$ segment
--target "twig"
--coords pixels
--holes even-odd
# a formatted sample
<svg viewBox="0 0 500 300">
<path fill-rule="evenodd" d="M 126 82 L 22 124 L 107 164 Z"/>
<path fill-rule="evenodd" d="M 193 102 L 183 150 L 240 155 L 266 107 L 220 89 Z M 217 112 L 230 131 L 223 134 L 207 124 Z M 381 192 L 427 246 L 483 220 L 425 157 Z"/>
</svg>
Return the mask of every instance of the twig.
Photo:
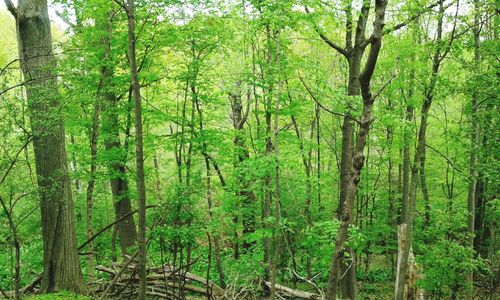
<svg viewBox="0 0 500 300">
<path fill-rule="evenodd" d="M 77 250 L 80 250 L 95 239 L 95 238 L 114 225 L 122 221 L 126 218 L 138 212 L 138 210 L 134 210 L 134 211 L 128 213 L 111 223 L 101 229 L 90 238 L 78 247 Z M 146 209 L 156 207 L 156 205 L 148 205 L 150 206 L 146 206 Z M 78 254 L 82 255 L 81 253 Z"/>
<path fill-rule="evenodd" d="M 392 71 L 391 75 L 389 79 L 377 92 L 373 98 L 374 99 L 376 99 L 386 87 L 392 83 L 392 81 L 396 76 L 396 70 L 399 63 L 400 58 L 398 57 L 397 56 L 397 60 L 395 65 Z"/>
<path fill-rule="evenodd" d="M 311 97 L 322 109 L 331 114 L 339 116 L 346 117 L 354 121 L 359 124 L 361 124 L 361 122 L 355 118 L 349 115 L 344 114 L 337 112 L 331 110 L 322 105 L 309 88 L 302 77 L 301 77 L 299 73 L 299 78 L 303 85 L 304 86 Z"/>
<path fill-rule="evenodd" d="M 427 144 L 425 146 L 430 149 L 432 150 L 440 156 L 444 158 L 452 167 L 452 168 L 461 173 L 463 173 L 463 171 L 455 166 L 455 164 L 445 155 L 438 150 L 431 146 Z"/>
<path fill-rule="evenodd" d="M 125 263 L 119 271 L 114 277 L 107 287 L 104 291 L 99 298 L 99 300 L 103 300 L 106 296 L 111 288 L 118 280 L 122 274 L 128 266 L 135 258 L 139 253 L 139 251 L 136 251 Z"/>
<path fill-rule="evenodd" d="M 17 159 L 20 154 L 29 144 L 31 142 L 32 136 L 29 136 L 28 138 L 23 145 L 16 154 L 14 158 L 11 162 L 6 172 L 0 181 L 0 185 L 3 184 L 3 183 L 8 175 L 12 169 L 12 168 L 17 161 Z"/>
</svg>

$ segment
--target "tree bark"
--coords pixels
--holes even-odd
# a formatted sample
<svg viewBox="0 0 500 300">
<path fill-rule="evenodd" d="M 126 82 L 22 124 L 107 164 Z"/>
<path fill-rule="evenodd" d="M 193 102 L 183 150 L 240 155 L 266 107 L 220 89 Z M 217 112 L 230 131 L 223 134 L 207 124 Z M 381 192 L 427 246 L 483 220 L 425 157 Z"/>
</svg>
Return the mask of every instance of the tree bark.
<svg viewBox="0 0 500 300">
<path fill-rule="evenodd" d="M 408 201 L 403 221 L 406 226 L 406 232 L 407 242 L 401 250 L 401 263 L 398 263 L 397 278 L 395 289 L 395 300 L 401 300 L 405 299 L 405 285 L 408 279 L 409 259 L 412 246 L 413 230 L 417 187 L 419 171 L 424 161 L 426 145 L 426 135 L 428 115 L 430 108 L 434 98 L 434 92 L 439 70 L 443 57 L 441 53 L 441 44 L 442 38 L 444 10 L 443 1 L 439 1 L 439 13 L 437 31 L 437 36 L 435 40 L 436 48 L 432 58 L 432 67 L 430 80 L 425 89 L 424 98 L 420 113 L 420 124 L 417 141 L 417 147 L 414 156 L 413 164 L 411 172 L 411 180 L 409 188 Z"/>
<path fill-rule="evenodd" d="M 113 154 L 113 159 L 109 162 L 108 167 L 110 174 L 110 183 L 114 206 L 115 216 L 115 221 L 126 215 L 130 216 L 116 225 L 117 233 L 119 238 L 120 248 L 123 256 L 130 254 L 129 248 L 133 247 L 137 240 L 137 235 L 135 223 L 133 216 L 129 215 L 132 210 L 126 173 L 126 154 L 123 149 L 120 139 L 120 129 L 118 117 L 118 100 L 113 90 L 113 64 L 111 56 L 111 45 L 110 41 L 112 32 L 112 26 L 111 13 L 109 13 L 108 20 L 100 25 L 105 32 L 103 33 L 102 46 L 104 51 L 103 64 L 100 71 L 101 81 L 102 86 L 100 96 L 104 98 L 103 104 L 104 108 L 102 127 L 104 144 L 106 151 Z"/>
<path fill-rule="evenodd" d="M 474 250 L 474 241 L 476 209 L 477 187 L 478 169 L 478 148 L 480 144 L 480 129 L 478 119 L 478 92 L 475 90 L 472 96 L 471 107 L 472 105 L 471 124 L 472 133 L 471 136 L 471 144 L 469 170 L 468 205 L 468 215 L 469 247 Z M 475 26 L 473 30 L 474 44 L 474 63 L 475 71 L 478 70 L 481 58 L 480 53 L 480 29 L 479 25 L 480 19 L 480 5 L 479 0 L 474 0 L 474 20 Z M 466 300 L 473 300 L 473 272 L 472 270 L 466 273 Z"/>
<path fill-rule="evenodd" d="M 146 272 L 147 255 L 146 250 L 146 193 L 144 167 L 143 146 L 142 114 L 140 85 L 138 75 L 136 52 L 135 21 L 135 4 L 134 0 L 129 0 L 126 9 L 128 20 L 128 55 L 130 67 L 132 88 L 135 105 L 134 109 L 135 115 L 135 127 L 137 182 L 138 207 L 139 223 L 138 237 L 139 251 L 139 268 L 138 272 L 140 280 L 139 291 L 139 300 L 146 300 L 146 285 L 147 281 Z"/>
<path fill-rule="evenodd" d="M 237 180 L 238 186 L 237 195 L 242 202 L 243 241 L 242 246 L 243 250 L 247 252 L 254 243 L 250 243 L 246 241 L 245 236 L 254 232 L 256 227 L 255 208 L 256 197 L 251 187 L 251 182 L 247 179 L 245 177 L 243 164 L 250 156 L 245 140 L 244 131 L 244 126 L 247 120 L 250 102 L 247 103 L 247 107 L 245 113 L 243 110 L 243 104 L 240 83 L 236 83 L 235 86 L 235 90 L 229 94 L 231 104 L 233 127 L 236 132 L 233 142 L 236 152 L 235 168 L 237 173 Z"/>
<path fill-rule="evenodd" d="M 90 168 L 90 177 L 88 181 L 87 187 L 86 202 L 86 232 L 87 238 L 91 238 L 93 235 L 93 227 L 92 223 L 93 207 L 93 193 L 94 193 L 97 164 L 96 160 L 97 158 L 97 152 L 98 136 L 100 112 L 100 103 L 99 99 L 95 101 L 94 108 L 94 113 L 92 121 L 92 126 L 89 137 L 90 143 L 89 141 L 91 159 Z M 87 269 L 87 274 L 91 282 L 94 277 L 94 251 L 93 242 L 88 243 Z"/>
<path fill-rule="evenodd" d="M 348 229 L 353 221 L 353 207 L 357 192 L 360 180 L 360 176 L 364 163 L 364 150 L 371 122 L 372 107 L 375 99 L 371 92 L 370 82 L 377 62 L 382 42 L 382 38 L 387 0 L 377 0 L 375 6 L 373 32 L 369 42 L 371 46 L 363 71 L 359 76 L 359 85 L 363 102 L 363 107 L 359 124 L 359 128 L 351 162 L 351 167 L 349 175 L 349 183 L 347 187 L 340 220 L 340 226 L 337 233 L 334 253 L 333 253 L 330 267 L 326 300 L 335 300 L 337 293 L 337 284 L 342 274 L 340 274 L 340 266 L 344 258 Z M 365 47 L 368 43 L 364 36 L 369 9 L 370 2 L 365 2 L 362 7 L 356 30 L 356 41 L 353 51 L 353 55 L 361 57 Z M 355 288 L 353 284 L 353 294 L 351 299 L 356 299 Z M 349 62 L 355 64 L 361 64 L 361 61 L 354 61 Z M 351 265 L 354 267 L 356 261 L 352 260 Z"/>
<path fill-rule="evenodd" d="M 76 247 L 76 234 L 74 224 L 73 205 L 66 149 L 64 124 L 61 113 L 60 96 L 54 71 L 56 62 L 52 49 L 51 29 L 46 0 L 20 0 L 16 9 L 9 0 L 5 2 L 15 17 L 21 68 L 27 84 L 25 84 L 33 138 L 33 143 L 40 200 L 42 234 L 44 247 L 43 272 L 41 290 L 48 292 L 63 290 L 78 292 L 83 292 L 87 289 L 84 285 Z"/>
</svg>

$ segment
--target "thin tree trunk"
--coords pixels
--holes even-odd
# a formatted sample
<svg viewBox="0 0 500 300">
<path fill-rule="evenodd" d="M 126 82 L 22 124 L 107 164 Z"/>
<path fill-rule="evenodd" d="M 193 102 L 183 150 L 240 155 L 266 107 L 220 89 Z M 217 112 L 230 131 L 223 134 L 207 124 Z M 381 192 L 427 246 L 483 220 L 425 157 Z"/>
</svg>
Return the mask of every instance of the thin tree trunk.
<svg viewBox="0 0 500 300">
<path fill-rule="evenodd" d="M 119 219 L 128 214 L 129 216 L 116 225 L 116 232 L 119 238 L 121 252 L 123 256 L 130 254 L 129 248 L 133 247 L 136 243 L 137 239 L 137 233 L 134 218 L 129 214 L 132 210 L 126 173 L 126 155 L 120 141 L 120 130 L 118 114 L 118 100 L 113 90 L 113 64 L 111 56 L 111 46 L 110 42 L 112 31 L 111 11 L 107 17 L 107 21 L 100 25 L 105 32 L 103 33 L 102 46 L 104 51 L 103 64 L 100 71 L 102 90 L 101 95 L 103 98 L 103 118 L 102 125 L 104 145 L 107 152 L 114 153 L 115 157 L 109 163 L 108 168 L 111 174 L 110 179 L 110 183 L 114 206 L 115 220 Z M 96 19 L 100 22 L 100 18 Z"/>
<path fill-rule="evenodd" d="M 431 211 L 429 193 L 428 191 L 426 177 L 425 169 L 426 161 L 426 152 L 424 148 L 424 151 L 422 155 L 420 168 L 419 172 L 420 176 L 420 182 L 422 191 L 422 195 L 424 200 L 425 213 L 424 214 L 424 223 L 426 227 L 430 226 L 430 209 Z"/>
<path fill-rule="evenodd" d="M 60 97 L 54 72 L 56 65 L 56 61 L 52 51 L 51 29 L 46 0 L 20 0 L 16 9 L 11 1 L 6 0 L 7 6 L 16 19 L 16 24 L 20 62 L 26 84 L 26 92 L 30 116 L 40 200 L 42 235 L 44 247 L 43 272 L 41 290 L 48 292 L 63 290 L 78 292 L 83 292 L 87 289 L 84 285 L 76 247 L 76 235 L 74 223 L 73 206 L 67 156 L 65 145 L 65 135 L 64 124 L 61 113 Z"/>
<path fill-rule="evenodd" d="M 96 161 L 97 155 L 98 132 L 99 130 L 100 106 L 100 102 L 98 98 L 94 105 L 94 113 L 92 121 L 92 127 L 90 131 L 90 153 L 91 157 L 90 170 L 90 177 L 87 185 L 86 204 L 86 230 L 87 238 L 90 239 L 93 235 L 92 215 L 93 213 L 93 196 L 95 184 L 97 165 Z M 91 282 L 94 278 L 94 252 L 93 241 L 88 244 L 87 269 L 87 274 Z"/>
<path fill-rule="evenodd" d="M 276 296 L 276 286 L 278 275 L 278 269 L 281 246 L 281 210 L 280 206 L 281 192 L 280 179 L 279 156 L 279 122 L 280 102 L 283 82 L 280 77 L 281 75 L 281 48 L 280 31 L 278 31 L 275 37 L 277 40 L 276 61 L 278 72 L 278 81 L 277 93 L 275 101 L 274 112 L 273 137 L 275 173 L 274 204 L 275 204 L 274 213 L 273 236 L 273 255 L 272 266 L 270 299 L 274 300 Z"/>
<path fill-rule="evenodd" d="M 274 73 L 272 69 L 274 63 L 274 47 L 271 45 L 273 40 L 270 26 L 266 24 L 267 44 L 267 54 L 266 61 L 269 68 L 269 74 L 263 74 L 264 77 L 267 83 L 267 95 L 264 100 L 265 116 L 265 155 L 267 159 L 271 158 L 273 153 L 272 122 L 272 116 L 271 112 L 272 108 L 272 96 L 274 93 Z M 270 281 L 272 277 L 273 262 L 272 251 L 272 242 L 270 238 L 266 236 L 264 239 L 264 257 L 263 261 L 264 265 L 264 279 L 263 286 L 265 294 L 269 296 L 273 296 L 273 288 L 264 283 Z M 270 219 L 272 215 L 271 207 L 272 201 L 272 189 L 271 185 L 272 179 L 272 171 L 268 170 L 267 169 L 265 179 L 265 186 L 263 210 L 263 227 L 266 231 L 270 231 L 273 227 Z"/>
<path fill-rule="evenodd" d="M 216 261 L 216 265 L 217 271 L 219 278 L 219 284 L 222 288 L 226 288 L 225 275 L 223 270 L 222 263 L 220 247 L 220 238 L 217 232 L 213 237 L 214 241 L 214 248 Z M 207 191 L 207 197 L 208 213 L 211 221 L 213 221 L 213 214 L 212 210 L 213 206 L 212 199 L 211 174 L 211 169 L 209 160 L 207 156 L 205 156 L 206 177 Z"/>
<path fill-rule="evenodd" d="M 12 236 L 12 240 L 15 251 L 15 273 L 14 277 L 15 285 L 15 300 L 21 300 L 20 288 L 21 290 L 20 266 L 20 262 L 21 248 L 17 231 L 17 227 L 12 217 L 13 206 L 7 208 L 4 198 L 0 197 L 0 202 L 8 220 L 8 221 Z"/>
<path fill-rule="evenodd" d="M 407 208 L 404 212 L 403 225 L 406 224 L 406 237 L 407 241 L 401 250 L 401 254 L 399 258 L 395 289 L 395 300 L 401 300 L 405 299 L 405 287 L 408 278 L 409 260 L 412 244 L 416 196 L 419 171 L 422 165 L 423 159 L 425 155 L 426 143 L 426 135 L 428 115 L 434 96 L 434 91 L 439 71 L 440 65 L 444 57 L 441 53 L 441 47 L 443 24 L 444 9 L 443 0 L 439 1 L 439 13 L 437 31 L 437 36 L 435 40 L 436 48 L 432 58 L 432 67 L 430 80 L 425 90 L 424 99 L 421 109 L 420 125 L 418 133 L 417 144 L 411 174 L 411 180 L 409 188 Z M 450 46 L 450 44 L 444 52 L 446 54 Z M 407 291 L 413 290 L 410 286 Z"/>
<path fill-rule="evenodd" d="M 146 250 L 146 193 L 144 167 L 143 148 L 142 115 L 140 84 L 138 77 L 138 73 L 136 55 L 135 18 L 135 5 L 134 0 L 129 0 L 126 9 L 128 20 L 128 54 L 130 67 L 133 95 L 135 102 L 135 129 L 136 151 L 137 184 L 138 204 L 139 226 L 138 234 L 139 254 L 139 268 L 138 272 L 140 280 L 139 291 L 139 300 L 146 300 L 146 285 L 147 281 L 146 272 L 147 255 Z"/>
<path fill-rule="evenodd" d="M 475 201 L 477 197 L 476 192 L 478 173 L 477 167 L 478 157 L 478 149 L 480 142 L 480 129 L 478 119 L 478 92 L 474 91 L 471 104 L 472 108 L 471 123 L 472 130 L 471 139 L 471 146 L 469 168 L 469 173 L 468 204 L 468 224 L 469 238 L 468 242 L 470 247 L 474 250 L 474 243 L 476 207 Z M 474 18 L 475 26 L 473 30 L 474 42 L 474 62 L 475 72 L 479 67 L 481 58 L 480 53 L 480 29 L 479 25 L 480 19 L 480 5 L 479 0 L 474 0 L 474 9 L 475 7 Z M 466 300 L 473 300 L 473 272 L 472 270 L 466 273 Z"/>
<path fill-rule="evenodd" d="M 72 170 L 70 171 L 76 172 L 77 170 L 77 164 L 75 152 L 72 152 L 71 155 L 71 163 L 70 165 Z M 80 179 L 78 175 L 77 178 L 75 180 L 75 188 L 77 193 L 80 193 L 81 188 Z M 76 145 L 75 140 L 75 138 L 73 134 L 71 134 L 70 137 L 70 141 L 73 146 L 75 146 Z"/>
<path fill-rule="evenodd" d="M 412 105 L 407 104 L 406 110 L 405 123 L 403 127 L 403 159 L 401 181 L 402 190 L 401 203 L 401 213 L 400 224 L 406 223 L 408 219 L 408 208 L 409 206 L 408 201 L 409 197 L 410 167 L 411 162 L 410 153 L 410 145 L 412 132 L 411 127 L 412 122 L 413 124 L 414 113 L 414 109 Z M 412 93 L 414 87 L 410 87 L 410 96 Z"/>
</svg>

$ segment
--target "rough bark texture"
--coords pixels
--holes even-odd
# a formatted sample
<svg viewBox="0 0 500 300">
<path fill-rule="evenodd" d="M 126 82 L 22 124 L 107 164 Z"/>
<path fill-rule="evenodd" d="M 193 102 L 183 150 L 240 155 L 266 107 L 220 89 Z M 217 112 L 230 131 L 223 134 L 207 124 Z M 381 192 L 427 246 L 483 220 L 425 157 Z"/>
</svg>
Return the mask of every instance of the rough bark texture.
<svg viewBox="0 0 500 300">
<path fill-rule="evenodd" d="M 73 220 L 73 206 L 65 141 L 64 123 L 60 113 L 61 105 L 54 70 L 56 66 L 56 61 L 52 51 L 51 32 L 46 0 L 20 0 L 17 10 L 13 6 L 9 6 L 16 19 L 16 24 L 20 61 L 26 85 L 26 91 L 28 102 L 33 139 L 33 144 L 40 199 L 41 223 L 44 248 L 42 290 L 49 292 L 60 290 L 67 290 L 77 292 L 84 292 L 85 288 L 76 248 L 76 235 Z"/>
<path fill-rule="evenodd" d="M 373 26 L 374 27 L 372 35 L 369 40 L 364 38 L 370 5 L 369 1 L 363 3 L 357 25 L 354 48 L 351 50 L 354 56 L 350 61 L 351 64 L 357 64 L 361 65 L 361 60 L 357 61 L 354 59 L 358 54 L 360 58 L 365 48 L 369 43 L 371 46 L 367 59 L 364 65 L 363 72 L 359 73 L 359 86 L 363 102 L 363 108 L 359 122 L 359 128 L 353 153 L 347 188 L 340 219 L 341 223 L 337 233 L 335 247 L 330 266 L 328 285 L 326 300 L 335 300 L 337 293 L 337 284 L 341 276 L 340 267 L 346 251 L 345 246 L 347 238 L 348 229 L 353 221 L 353 207 L 360 180 L 360 176 L 364 163 L 364 150 L 368 133 L 370 128 L 372 108 L 375 99 L 371 93 L 370 83 L 375 68 L 382 43 L 381 44 L 387 1 L 383 0 L 377 0 L 375 3 L 375 16 Z M 356 300 L 355 285 L 351 285 L 353 289 L 354 294 L 349 297 Z M 351 44 L 347 41 L 347 48 Z M 355 263 L 353 259 L 353 268 Z"/>
<path fill-rule="evenodd" d="M 243 240 L 242 247 L 244 251 L 248 251 L 249 249 L 254 243 L 249 243 L 244 236 L 254 232 L 256 226 L 255 209 L 256 197 L 251 187 L 251 182 L 247 179 L 245 177 L 243 166 L 244 162 L 249 158 L 249 152 L 245 141 L 244 130 L 244 125 L 248 117 L 249 107 L 247 106 L 246 111 L 243 111 L 243 104 L 240 83 L 235 84 L 235 90 L 229 94 L 231 104 L 233 127 L 236 132 L 233 142 L 235 147 L 237 158 L 234 165 L 237 170 L 237 179 L 238 185 L 237 196 L 241 199 L 242 203 Z M 250 103 L 248 100 L 248 106 Z"/>
</svg>

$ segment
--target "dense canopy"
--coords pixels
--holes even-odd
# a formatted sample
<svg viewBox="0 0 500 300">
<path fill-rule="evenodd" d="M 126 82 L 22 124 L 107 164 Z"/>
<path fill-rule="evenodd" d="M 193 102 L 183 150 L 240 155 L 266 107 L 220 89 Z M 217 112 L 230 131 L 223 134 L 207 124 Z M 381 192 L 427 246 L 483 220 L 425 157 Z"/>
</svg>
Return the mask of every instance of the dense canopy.
<svg viewBox="0 0 500 300">
<path fill-rule="evenodd" d="M 0 19 L 0 298 L 19 298 L 32 294 L 46 294 L 39 299 L 88 299 L 408 299 L 497 299 L 500 294 L 499 191 L 498 18 L 498 2 L 490 0 L 21 0 L 1 0 Z"/>
</svg>

